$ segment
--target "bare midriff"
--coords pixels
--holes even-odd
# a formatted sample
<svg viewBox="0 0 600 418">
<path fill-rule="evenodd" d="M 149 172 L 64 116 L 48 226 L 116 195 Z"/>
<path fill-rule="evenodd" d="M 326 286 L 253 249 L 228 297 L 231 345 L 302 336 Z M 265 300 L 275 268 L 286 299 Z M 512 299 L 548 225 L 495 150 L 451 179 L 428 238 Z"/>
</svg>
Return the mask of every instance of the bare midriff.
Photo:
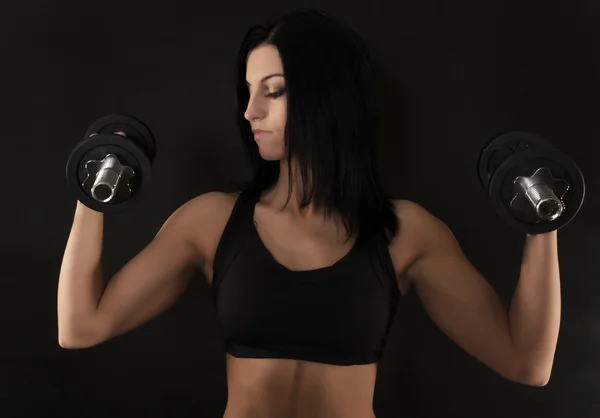
<svg viewBox="0 0 600 418">
<path fill-rule="evenodd" d="M 375 418 L 373 410 L 373 399 L 377 370 L 377 364 L 346 366 L 331 365 L 304 361 L 282 359 L 255 359 L 237 358 L 226 353 L 228 397 L 224 418 Z"/>
</svg>

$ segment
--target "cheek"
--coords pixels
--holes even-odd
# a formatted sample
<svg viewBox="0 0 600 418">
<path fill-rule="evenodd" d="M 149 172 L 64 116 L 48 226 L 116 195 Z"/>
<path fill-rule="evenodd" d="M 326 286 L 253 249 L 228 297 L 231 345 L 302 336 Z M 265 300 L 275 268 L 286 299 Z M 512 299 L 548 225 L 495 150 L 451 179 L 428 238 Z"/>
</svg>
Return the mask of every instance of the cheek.
<svg viewBox="0 0 600 418">
<path fill-rule="evenodd" d="M 277 114 L 277 127 L 281 135 L 283 133 L 285 129 L 287 116 L 285 102 L 277 111 L 276 116 Z"/>
</svg>

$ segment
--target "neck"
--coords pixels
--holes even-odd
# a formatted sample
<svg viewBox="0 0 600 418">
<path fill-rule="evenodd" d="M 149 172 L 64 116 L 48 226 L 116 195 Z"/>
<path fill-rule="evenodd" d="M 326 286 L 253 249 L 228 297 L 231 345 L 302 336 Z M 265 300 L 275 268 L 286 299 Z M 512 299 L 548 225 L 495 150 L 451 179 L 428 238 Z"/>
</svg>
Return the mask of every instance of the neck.
<svg viewBox="0 0 600 418">
<path fill-rule="evenodd" d="M 311 202 L 306 208 L 300 208 L 300 204 L 302 196 L 302 187 L 301 176 L 298 170 L 293 165 L 293 187 L 289 202 L 282 211 L 294 216 L 300 217 L 308 220 L 320 218 L 324 215 L 322 211 L 317 211 Z M 283 208 L 287 201 L 290 187 L 289 178 L 290 167 L 285 160 L 280 160 L 280 171 L 278 179 L 274 186 L 265 192 L 263 199 L 264 203 L 271 205 L 279 209 Z"/>
</svg>

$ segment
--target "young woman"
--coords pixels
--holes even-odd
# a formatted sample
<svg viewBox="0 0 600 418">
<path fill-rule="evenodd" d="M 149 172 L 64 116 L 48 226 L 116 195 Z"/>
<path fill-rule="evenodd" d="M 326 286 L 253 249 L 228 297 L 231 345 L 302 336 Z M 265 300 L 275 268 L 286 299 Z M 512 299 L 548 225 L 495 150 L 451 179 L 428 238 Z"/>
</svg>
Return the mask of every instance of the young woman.
<svg viewBox="0 0 600 418">
<path fill-rule="evenodd" d="M 503 305 L 491 287 L 466 258 L 448 227 L 413 201 L 387 199 L 380 184 L 375 159 L 375 139 L 378 133 L 372 70 L 367 49 L 352 29 L 317 11 L 297 11 L 270 23 L 252 27 L 241 42 L 237 77 L 238 114 L 242 140 L 253 166 L 253 176 L 239 194 L 207 193 L 190 200 L 172 214 L 153 240 L 104 286 L 102 264 L 103 215 L 78 203 L 60 274 L 58 293 L 59 344 L 66 348 L 89 347 L 130 331 L 170 308 L 199 269 L 210 283 L 225 342 L 228 386 L 225 418 L 276 417 L 373 418 L 372 403 L 378 364 L 399 299 L 413 286 L 434 323 L 459 346 L 503 377 L 523 384 L 544 385 L 549 380 L 560 322 L 560 295 L 556 232 L 528 237 L 520 277 L 509 311 Z"/>
</svg>

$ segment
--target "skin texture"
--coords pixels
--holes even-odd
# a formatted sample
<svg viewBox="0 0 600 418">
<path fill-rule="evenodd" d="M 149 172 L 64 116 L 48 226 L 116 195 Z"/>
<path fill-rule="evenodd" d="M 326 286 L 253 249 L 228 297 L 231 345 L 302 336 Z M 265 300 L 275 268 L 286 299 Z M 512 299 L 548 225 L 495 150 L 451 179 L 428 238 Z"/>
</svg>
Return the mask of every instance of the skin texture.
<svg viewBox="0 0 600 418">
<path fill-rule="evenodd" d="M 401 294 L 413 285 L 431 318 L 444 333 L 467 352 L 507 379 L 524 384 L 543 385 L 548 381 L 555 350 L 560 316 L 560 298 L 556 232 L 528 238 L 520 282 L 509 313 L 492 288 L 465 256 L 450 230 L 442 222 L 416 203 L 399 199 L 395 203 L 397 216 L 402 222 L 403 230 L 390 245 L 389 249 Z M 280 160 L 282 174 L 276 186 L 262 196 L 255 210 L 256 228 L 264 244 L 278 262 L 291 270 L 310 270 L 332 265 L 351 249 L 353 241 L 344 244 L 343 228 L 337 221 L 323 222 L 322 216 L 310 207 L 302 211 L 297 208 L 299 186 L 294 188 L 292 205 L 280 212 L 288 191 L 287 172 L 290 168 L 285 164 L 283 139 L 286 101 L 285 94 L 274 99 L 268 95 L 285 87 L 285 77 L 276 76 L 261 82 L 264 77 L 283 72 L 277 49 L 272 46 L 262 46 L 251 52 L 247 64 L 247 78 L 251 96 L 245 115 L 253 129 L 264 129 L 272 132 L 257 139 L 260 155 L 267 160 Z M 373 416 L 372 401 L 377 365 L 342 367 L 287 360 L 237 359 L 227 355 L 230 396 L 226 417 L 246 417 L 249 410 L 257 410 L 261 416 L 332 416 L 364 418 Z"/>
<path fill-rule="evenodd" d="M 548 382 L 554 357 L 560 320 L 560 282 L 556 232 L 527 237 L 519 281 L 509 310 L 503 305 L 492 288 L 465 256 L 450 230 L 437 218 L 416 203 L 405 200 L 395 200 L 396 213 L 403 228 L 388 246 L 400 292 L 404 295 L 411 287 L 417 291 L 427 312 L 440 330 L 459 346 L 493 371 L 516 383 L 541 386 Z M 59 344 L 65 348 L 89 347 L 120 335 L 152 319 L 170 307 L 185 290 L 195 271 L 200 270 L 212 285 L 214 254 L 238 195 L 212 192 L 197 197 L 184 204 L 168 218 L 153 240 L 104 285 L 102 258 L 103 215 L 78 203 L 60 271 L 58 294 Z M 290 203 L 282 210 L 288 194 L 288 166 L 284 159 L 283 136 L 286 118 L 285 78 L 281 76 L 265 78 L 273 74 L 284 74 L 277 48 L 262 45 L 249 54 L 246 75 L 250 96 L 245 115 L 252 128 L 270 131 L 256 138 L 260 154 L 265 160 L 280 161 L 281 174 L 275 186 L 262 194 L 255 208 L 254 220 L 259 237 L 276 260 L 290 270 L 311 270 L 333 265 L 354 246 L 354 239 L 346 243 L 343 225 L 335 218 L 327 220 L 313 207 L 299 208 L 298 187 L 294 187 Z M 337 366 L 285 359 L 242 359 L 226 354 L 228 395 L 225 418 L 321 418 L 374 418 L 372 405 L 377 365 Z"/>
</svg>

